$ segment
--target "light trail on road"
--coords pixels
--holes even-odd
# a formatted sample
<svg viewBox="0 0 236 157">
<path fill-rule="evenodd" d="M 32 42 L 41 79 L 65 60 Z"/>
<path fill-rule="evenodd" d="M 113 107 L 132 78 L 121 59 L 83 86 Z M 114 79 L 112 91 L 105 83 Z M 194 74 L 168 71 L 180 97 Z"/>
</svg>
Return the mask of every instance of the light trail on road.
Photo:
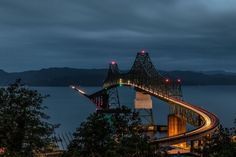
<svg viewBox="0 0 236 157">
<path fill-rule="evenodd" d="M 212 133 L 218 128 L 219 124 L 219 120 L 216 115 L 207 111 L 208 110 L 203 109 L 199 107 L 183 101 L 174 97 L 164 95 L 163 93 L 159 92 L 154 92 L 151 90 L 142 86 L 133 83 L 129 80 L 128 82 L 120 82 L 117 84 L 109 85 L 112 86 L 116 86 L 121 85 L 133 87 L 148 93 L 168 103 L 169 102 L 173 103 L 173 104 L 181 106 L 190 110 L 200 115 L 203 121 L 203 125 L 200 126 L 196 129 L 188 132 L 173 136 L 161 138 L 156 140 L 154 140 L 150 143 L 158 143 L 162 145 L 176 144 L 182 142 L 184 142 L 190 140 L 197 140 L 200 138 Z M 108 88 L 110 87 L 105 87 Z"/>
</svg>

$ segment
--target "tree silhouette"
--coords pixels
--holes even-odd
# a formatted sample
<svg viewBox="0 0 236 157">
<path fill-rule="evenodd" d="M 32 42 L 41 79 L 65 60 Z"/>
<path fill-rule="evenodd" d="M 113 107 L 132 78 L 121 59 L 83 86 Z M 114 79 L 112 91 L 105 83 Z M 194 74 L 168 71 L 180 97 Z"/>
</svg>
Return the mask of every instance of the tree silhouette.
<svg viewBox="0 0 236 157">
<path fill-rule="evenodd" d="M 236 155 L 236 147 L 234 143 L 232 142 L 230 137 L 233 135 L 235 135 L 235 127 L 229 128 L 223 128 L 221 125 L 219 128 L 213 135 L 206 137 L 203 140 L 203 145 L 194 151 L 198 153 L 203 157 L 235 157 Z"/>
<path fill-rule="evenodd" d="M 47 108 L 42 105 L 43 99 L 47 97 L 40 94 L 37 91 L 26 88 L 25 86 L 21 84 L 20 80 L 17 80 L 16 82 L 7 87 L 0 89 L 0 148 L 3 148 L 5 150 L 3 155 L 6 156 L 27 157 L 33 156 L 34 151 L 36 151 L 44 147 L 52 141 L 50 136 L 53 132 L 56 125 L 53 125 L 47 122 L 49 117 L 43 111 Z"/>
<path fill-rule="evenodd" d="M 108 114 L 96 113 L 91 114 L 84 123 L 81 124 L 74 134 L 74 139 L 68 147 L 68 151 L 65 155 L 65 157 L 135 157 L 133 156 L 142 157 L 150 156 L 154 155 L 154 149 L 148 142 L 149 139 L 144 132 L 143 128 L 141 126 L 141 122 L 139 116 L 137 112 L 133 112 L 125 107 L 123 107 L 121 113 L 112 113 Z"/>
</svg>

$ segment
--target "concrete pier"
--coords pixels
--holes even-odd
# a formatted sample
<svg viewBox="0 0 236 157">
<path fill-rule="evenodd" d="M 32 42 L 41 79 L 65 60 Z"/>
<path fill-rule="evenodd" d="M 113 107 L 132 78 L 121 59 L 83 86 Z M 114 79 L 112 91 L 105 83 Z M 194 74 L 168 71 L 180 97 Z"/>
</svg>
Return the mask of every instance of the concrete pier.
<svg viewBox="0 0 236 157">
<path fill-rule="evenodd" d="M 174 114 L 170 114 L 168 117 L 168 137 L 173 136 L 187 132 L 186 131 L 186 121 L 185 119 L 181 119 L 181 118 Z M 184 148 L 187 146 L 186 143 L 187 142 L 185 142 L 175 145 L 176 146 Z"/>
</svg>

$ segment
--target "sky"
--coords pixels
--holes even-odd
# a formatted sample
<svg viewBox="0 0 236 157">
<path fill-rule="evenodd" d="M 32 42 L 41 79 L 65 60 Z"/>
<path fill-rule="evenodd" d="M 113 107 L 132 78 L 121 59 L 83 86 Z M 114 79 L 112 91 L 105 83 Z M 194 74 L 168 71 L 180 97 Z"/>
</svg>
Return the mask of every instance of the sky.
<svg viewBox="0 0 236 157">
<path fill-rule="evenodd" d="M 197 71 L 220 70 L 236 72 L 236 0 L 130 0 L 0 0 L 0 69 L 11 72 L 42 69 L 40 68 L 57 67 L 90 68 L 106 68 L 109 62 L 113 60 L 117 61 L 121 69 L 129 69 L 131 66 L 137 52 L 143 50 L 148 51 L 157 69 L 166 70 L 192 70 Z"/>
</svg>

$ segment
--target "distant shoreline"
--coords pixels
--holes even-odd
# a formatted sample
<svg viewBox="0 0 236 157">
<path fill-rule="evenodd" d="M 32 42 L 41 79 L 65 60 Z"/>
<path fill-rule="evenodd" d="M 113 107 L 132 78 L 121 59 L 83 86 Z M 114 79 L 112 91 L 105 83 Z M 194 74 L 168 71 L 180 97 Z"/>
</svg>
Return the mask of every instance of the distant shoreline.
<svg viewBox="0 0 236 157">
<path fill-rule="evenodd" d="M 105 78 L 107 74 L 107 69 L 86 69 L 64 68 L 47 68 L 49 69 L 33 70 L 34 71 L 14 72 L 10 73 L 0 70 L 0 86 L 6 86 L 12 83 L 17 79 L 22 79 L 22 82 L 28 86 L 45 87 L 66 87 L 72 85 L 80 85 L 86 87 L 101 87 Z M 236 73 L 227 72 L 221 71 L 205 71 L 201 72 L 191 71 L 165 71 L 159 70 L 160 74 L 167 78 L 170 78 L 173 82 L 177 79 L 181 79 L 183 85 L 188 86 L 204 86 L 225 85 L 236 85 Z"/>
</svg>

